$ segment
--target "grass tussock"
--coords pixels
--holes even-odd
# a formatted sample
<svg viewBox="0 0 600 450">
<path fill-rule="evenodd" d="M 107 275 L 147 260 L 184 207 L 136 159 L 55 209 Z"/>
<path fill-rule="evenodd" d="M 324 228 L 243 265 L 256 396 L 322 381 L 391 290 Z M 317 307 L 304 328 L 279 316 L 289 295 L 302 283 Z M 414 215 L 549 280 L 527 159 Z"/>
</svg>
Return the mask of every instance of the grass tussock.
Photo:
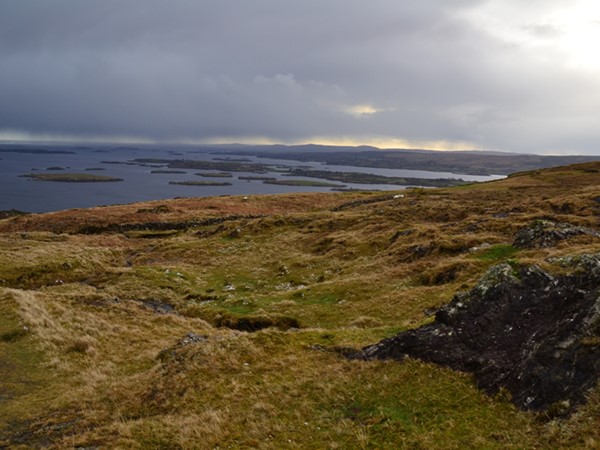
<svg viewBox="0 0 600 450">
<path fill-rule="evenodd" d="M 404 363 L 351 361 L 325 349 L 363 346 L 431 320 L 431 312 L 474 283 L 490 266 L 503 261 L 514 265 L 534 263 L 559 272 L 552 259 L 575 253 L 597 252 L 598 241 L 591 236 L 577 237 L 548 248 L 519 250 L 512 246 L 515 232 L 538 218 L 594 228 L 600 211 L 597 164 L 580 167 L 536 171 L 497 182 L 443 189 L 411 189 L 402 198 L 374 193 L 313 194 L 187 199 L 6 218 L 0 225 L 0 446 L 151 448 L 573 448 L 594 448 L 600 441 L 598 388 L 590 392 L 589 402 L 568 419 L 546 418 L 516 410 L 505 397 L 490 398 L 480 392 L 469 376 L 410 359 Z M 195 220 L 203 225 L 167 229 L 82 233 L 116 224 L 191 223 Z"/>
</svg>

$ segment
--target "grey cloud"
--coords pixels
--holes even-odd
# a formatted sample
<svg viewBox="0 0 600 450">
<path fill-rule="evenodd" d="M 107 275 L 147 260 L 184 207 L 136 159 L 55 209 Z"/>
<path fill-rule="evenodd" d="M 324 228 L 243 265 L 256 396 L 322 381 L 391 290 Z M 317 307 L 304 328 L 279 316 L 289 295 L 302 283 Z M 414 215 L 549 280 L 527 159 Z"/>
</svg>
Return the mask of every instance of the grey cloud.
<svg viewBox="0 0 600 450">
<path fill-rule="evenodd" d="M 535 59 L 525 50 L 498 39 L 465 14 L 487 3 L 482 0 L 403 2 L 384 0 L 369 3 L 357 0 L 308 0 L 301 2 L 222 0 L 199 1 L 119 0 L 46 0 L 4 0 L 0 5 L 0 129 L 84 136 L 139 136 L 162 140 L 176 139 L 264 137 L 282 141 L 300 141 L 316 137 L 350 137 L 379 136 L 402 139 L 467 141 L 488 148 L 523 151 L 565 146 L 577 134 L 581 151 L 594 151 L 591 142 L 599 137 L 594 130 L 575 126 L 547 126 L 578 114 L 594 117 L 598 96 L 598 82 L 559 64 Z M 367 104 L 380 112 L 362 115 L 347 114 L 348 108 Z"/>
</svg>

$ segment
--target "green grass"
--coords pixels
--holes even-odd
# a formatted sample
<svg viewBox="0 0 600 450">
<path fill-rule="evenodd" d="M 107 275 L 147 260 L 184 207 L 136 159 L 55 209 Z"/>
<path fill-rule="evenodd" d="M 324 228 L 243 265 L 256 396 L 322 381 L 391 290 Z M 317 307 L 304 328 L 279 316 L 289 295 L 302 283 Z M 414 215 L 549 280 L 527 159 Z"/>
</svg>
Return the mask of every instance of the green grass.
<svg viewBox="0 0 600 450">
<path fill-rule="evenodd" d="M 43 353 L 36 349 L 35 341 L 28 327 L 22 322 L 18 310 L 18 305 L 9 297 L 0 295 L 0 436 L 9 424 L 23 420 L 33 411 L 39 412 L 39 399 L 36 394 L 45 387 L 53 375 L 45 373 L 43 366 Z"/>
<path fill-rule="evenodd" d="M 511 258 L 519 252 L 519 249 L 516 248 L 509 244 L 498 244 L 484 250 L 476 255 L 476 258 L 485 261 L 490 261 L 494 262 L 509 259 Z"/>
</svg>

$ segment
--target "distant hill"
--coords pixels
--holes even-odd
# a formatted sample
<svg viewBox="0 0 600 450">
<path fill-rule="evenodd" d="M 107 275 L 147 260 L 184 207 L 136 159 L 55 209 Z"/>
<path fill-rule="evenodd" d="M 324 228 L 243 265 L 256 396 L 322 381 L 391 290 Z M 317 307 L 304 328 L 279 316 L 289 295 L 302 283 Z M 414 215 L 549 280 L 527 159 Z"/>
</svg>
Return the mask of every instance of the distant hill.
<svg viewBox="0 0 600 450">
<path fill-rule="evenodd" d="M 275 145 L 271 146 L 255 146 L 239 147 L 226 153 L 238 155 L 243 154 L 269 158 L 287 159 L 305 161 L 320 161 L 328 164 L 380 168 L 422 170 L 479 175 L 488 175 L 492 174 L 505 175 L 517 172 L 600 160 L 600 156 L 567 155 L 563 156 L 552 156 L 479 151 L 443 151 L 398 149 L 392 150 L 381 150 L 374 147 L 345 147 L 310 145 L 290 146 Z"/>
</svg>

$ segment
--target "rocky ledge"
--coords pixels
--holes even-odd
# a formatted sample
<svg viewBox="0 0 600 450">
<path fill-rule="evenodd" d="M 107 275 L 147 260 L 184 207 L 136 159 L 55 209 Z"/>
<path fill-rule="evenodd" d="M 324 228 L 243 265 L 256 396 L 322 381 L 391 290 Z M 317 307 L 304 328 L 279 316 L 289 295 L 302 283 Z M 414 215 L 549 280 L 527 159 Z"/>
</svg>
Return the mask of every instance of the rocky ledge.
<svg viewBox="0 0 600 450">
<path fill-rule="evenodd" d="M 554 415 L 568 414 L 576 406 L 585 402 L 586 391 L 596 386 L 600 372 L 600 254 L 576 256 L 552 261 L 558 265 L 569 268 L 567 275 L 552 276 L 535 265 L 517 268 L 507 264 L 501 264 L 490 269 L 471 291 L 457 294 L 450 303 L 437 311 L 434 322 L 413 330 L 409 330 L 365 348 L 351 356 L 363 359 L 402 359 L 412 357 L 474 374 L 478 387 L 493 395 L 502 389 L 509 392 L 514 403 L 522 409 L 545 411 Z"/>
<path fill-rule="evenodd" d="M 600 233 L 595 230 L 588 228 L 565 223 L 558 223 L 547 220 L 536 220 L 531 224 L 519 230 L 516 235 L 513 245 L 519 248 L 529 248 L 552 247 L 556 245 L 559 241 L 563 241 L 575 236 L 582 235 L 592 236 L 598 238 L 600 237 Z"/>
</svg>

